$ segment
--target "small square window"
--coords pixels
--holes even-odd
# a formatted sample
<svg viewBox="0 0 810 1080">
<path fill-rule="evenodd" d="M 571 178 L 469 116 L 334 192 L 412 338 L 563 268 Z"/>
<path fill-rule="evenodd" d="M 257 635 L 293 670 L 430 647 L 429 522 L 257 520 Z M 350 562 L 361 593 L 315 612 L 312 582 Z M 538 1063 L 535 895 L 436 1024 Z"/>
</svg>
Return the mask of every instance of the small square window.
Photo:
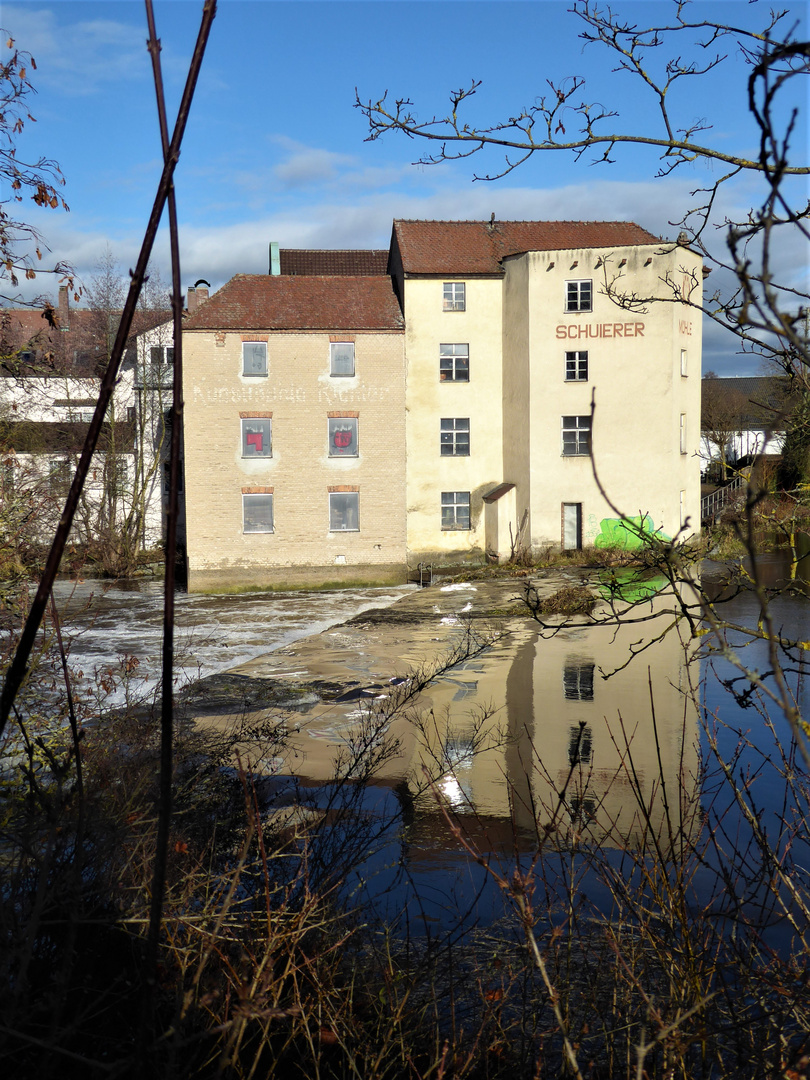
<svg viewBox="0 0 810 1080">
<path fill-rule="evenodd" d="M 587 456 L 590 452 L 591 428 L 591 420 L 590 416 L 562 416 L 562 456 Z"/>
<path fill-rule="evenodd" d="M 588 351 L 565 352 L 565 381 L 588 381 Z"/>
<path fill-rule="evenodd" d="M 274 532 L 273 509 L 273 494 L 243 494 L 243 533 L 270 533 Z"/>
<path fill-rule="evenodd" d="M 358 457 L 358 419 L 350 417 L 328 418 L 328 444 L 330 457 Z"/>
<path fill-rule="evenodd" d="M 470 452 L 470 425 L 469 418 L 441 418 L 440 423 L 440 450 L 441 456 L 468 456 Z"/>
<path fill-rule="evenodd" d="M 440 348 L 440 381 L 469 381 L 469 344 L 463 344 L 441 343 Z"/>
<path fill-rule="evenodd" d="M 241 423 L 241 451 L 242 457 L 272 457 L 272 420 L 268 418 L 242 418 Z"/>
<path fill-rule="evenodd" d="M 267 356 L 267 342 L 242 342 L 243 370 L 243 376 L 260 377 L 266 377 L 268 373 Z"/>
<path fill-rule="evenodd" d="M 565 310 L 569 312 L 586 311 L 592 311 L 592 280 L 576 280 L 566 282 L 566 306 Z"/>
<path fill-rule="evenodd" d="M 329 527 L 331 532 L 344 531 L 359 531 L 359 492 L 334 492 L 329 494 L 329 508 L 330 522 Z"/>
<path fill-rule="evenodd" d="M 441 492 L 441 529 L 446 531 L 470 530 L 470 491 L 465 491 Z"/>
<path fill-rule="evenodd" d="M 332 377 L 349 377 L 355 375 L 355 344 L 351 342 L 330 343 L 330 373 Z"/>
<path fill-rule="evenodd" d="M 445 282 L 443 285 L 443 311 L 464 311 L 466 306 L 466 286 L 464 282 Z"/>
</svg>

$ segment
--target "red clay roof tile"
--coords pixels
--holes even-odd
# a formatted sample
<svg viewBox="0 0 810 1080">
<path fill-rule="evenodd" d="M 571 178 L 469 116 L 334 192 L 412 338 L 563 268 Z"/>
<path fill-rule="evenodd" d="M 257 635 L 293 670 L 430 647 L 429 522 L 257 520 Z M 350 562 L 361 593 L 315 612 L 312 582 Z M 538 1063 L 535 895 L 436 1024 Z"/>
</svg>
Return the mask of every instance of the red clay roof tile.
<svg viewBox="0 0 810 1080">
<path fill-rule="evenodd" d="M 388 250 L 373 249 L 335 250 L 297 249 L 280 249 L 280 269 L 282 275 L 343 275 L 362 276 L 387 274 Z"/>
<path fill-rule="evenodd" d="M 608 248 L 661 243 L 660 239 L 632 222 L 612 221 L 579 222 L 575 221 L 496 221 L 492 224 L 484 221 L 442 221 L 394 220 L 393 241 L 398 244 L 405 274 L 444 274 L 448 275 L 503 274 L 501 260 L 506 256 L 528 251 L 548 251 L 587 248 Z"/>
<path fill-rule="evenodd" d="M 304 276 L 236 275 L 184 323 L 184 329 L 199 330 L 219 329 L 224 330 L 401 330 L 404 324 L 389 276 Z"/>
</svg>

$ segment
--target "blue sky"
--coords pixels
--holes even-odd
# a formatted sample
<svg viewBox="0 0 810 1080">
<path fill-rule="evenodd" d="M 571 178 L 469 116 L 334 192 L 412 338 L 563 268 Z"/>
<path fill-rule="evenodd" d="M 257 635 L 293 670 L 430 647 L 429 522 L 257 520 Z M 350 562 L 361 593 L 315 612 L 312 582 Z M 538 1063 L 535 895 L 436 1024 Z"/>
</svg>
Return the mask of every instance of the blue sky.
<svg viewBox="0 0 810 1080">
<path fill-rule="evenodd" d="M 449 91 L 481 78 L 470 117 L 479 123 L 513 114 L 547 89 L 546 81 L 581 73 L 588 80 L 582 95 L 617 110 L 625 127 L 653 126 L 655 113 L 630 76 L 615 71 L 607 54 L 580 41 L 581 21 L 567 11 L 568 0 L 431 0 L 344 2 L 340 0 L 220 0 L 176 176 L 184 287 L 203 276 L 217 288 L 237 272 L 266 273 L 270 240 L 289 247 L 387 247 L 393 217 L 539 219 L 632 219 L 661 236 L 675 236 L 674 221 L 704 177 L 696 167 L 657 181 L 655 151 L 621 151 L 611 167 L 561 154 L 540 155 L 496 183 L 472 182 L 473 172 L 498 167 L 498 155 L 436 166 L 413 165 L 425 148 L 397 134 L 367 143 L 365 118 L 353 107 L 355 86 L 363 99 L 409 96 L 423 118 L 446 107 Z M 66 259 L 87 277 L 108 243 L 122 267 L 134 264 L 162 164 L 142 4 L 135 0 L 32 0 L 2 4 L 2 26 L 36 59 L 34 117 L 20 139 L 20 155 L 53 157 L 62 167 L 70 213 L 31 211 L 29 218 L 43 233 L 55 258 Z M 756 134 L 743 106 L 748 67 L 732 53 L 721 74 L 689 82 L 674 103 L 687 121 L 707 115 L 714 143 L 754 154 Z M 201 17 L 199 0 L 154 0 L 170 114 L 172 123 Z M 752 26 L 765 16 L 764 5 L 738 0 L 696 1 L 694 14 Z M 730 375 L 754 370 L 719 333 L 707 327 L 705 366 Z M 615 7 L 640 23 L 670 15 L 666 0 L 618 0 Z M 799 284 L 806 270 L 806 250 L 782 252 L 784 273 Z M 167 236 L 161 233 L 154 256 L 168 280 Z M 742 188 L 728 194 L 731 213 L 750 195 Z M 806 5 L 795 4 L 790 19 L 805 17 Z"/>
</svg>

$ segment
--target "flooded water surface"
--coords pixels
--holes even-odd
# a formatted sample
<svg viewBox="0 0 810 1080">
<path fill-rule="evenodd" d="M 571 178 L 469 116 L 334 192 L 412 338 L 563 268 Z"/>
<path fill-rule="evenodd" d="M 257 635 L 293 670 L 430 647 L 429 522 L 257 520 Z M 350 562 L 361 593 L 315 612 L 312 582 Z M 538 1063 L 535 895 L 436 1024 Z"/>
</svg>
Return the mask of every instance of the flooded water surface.
<svg viewBox="0 0 810 1080">
<path fill-rule="evenodd" d="M 504 876 L 542 849 L 544 888 L 576 890 L 597 905 L 616 903 L 603 878 L 605 864 L 633 881 L 638 855 L 654 844 L 664 859 L 707 838 L 695 874 L 695 902 L 713 910 L 717 868 L 752 807 L 779 857 L 788 852 L 810 884 L 810 853 L 806 846 L 806 786 L 785 784 L 785 775 L 803 778 L 789 727 L 781 711 L 742 680 L 733 656 L 763 674 L 770 668 L 767 643 L 733 631 L 724 651 L 671 625 L 667 601 L 652 599 L 633 613 L 640 618 L 618 627 L 574 625 L 548 632 L 520 614 L 519 585 L 501 582 L 405 589 L 229 596 L 178 596 L 178 669 L 182 679 L 228 672 L 229 686 L 280 686 L 273 708 L 247 709 L 248 727 L 274 716 L 284 723 L 284 749 L 245 748 L 271 815 L 290 807 L 354 822 L 367 847 L 344 855 L 346 890 L 373 903 L 382 917 L 413 930 L 444 926 L 463 910 L 478 925 L 499 918 L 505 898 L 486 865 L 501 866 Z M 98 586 L 61 584 L 59 598 L 74 666 L 114 665 L 121 654 L 137 659 L 138 678 L 147 689 L 157 681 L 161 625 L 159 586 L 98 591 Z M 810 628 L 808 598 L 798 594 L 775 601 L 774 615 L 783 637 L 806 640 Z M 201 726 L 226 727 L 250 696 L 212 713 L 203 683 L 196 698 Z M 758 610 L 754 594 L 744 592 L 724 607 L 724 618 L 742 627 L 756 627 Z M 790 686 L 804 715 L 810 715 L 810 693 L 799 653 L 785 658 Z M 766 901 L 752 884 L 762 852 L 753 851 L 739 890 L 740 910 Z M 364 753 L 378 755 L 371 783 L 361 788 L 340 783 Z M 407 698 L 415 674 L 466 647 L 417 697 Z M 783 922 L 770 895 L 760 917 L 778 939 Z M 603 870 L 591 872 L 594 851 L 599 852 Z M 328 843 L 343 844 L 336 829 Z"/>
</svg>

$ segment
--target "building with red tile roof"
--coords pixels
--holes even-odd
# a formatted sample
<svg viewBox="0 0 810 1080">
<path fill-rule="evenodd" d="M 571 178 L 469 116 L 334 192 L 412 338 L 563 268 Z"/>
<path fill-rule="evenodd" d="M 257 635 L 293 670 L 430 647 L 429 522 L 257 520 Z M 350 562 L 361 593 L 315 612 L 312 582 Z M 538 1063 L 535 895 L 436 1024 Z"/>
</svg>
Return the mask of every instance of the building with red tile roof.
<svg viewBox="0 0 810 1080">
<path fill-rule="evenodd" d="M 699 529 L 700 321 L 683 301 L 699 299 L 703 272 L 699 256 L 630 222 L 502 222 L 395 220 L 385 274 L 381 273 L 382 253 L 273 251 L 268 275 L 238 275 L 189 315 L 184 333 L 190 588 L 351 580 L 390 581 L 420 563 L 445 564 L 513 556 L 520 551 L 640 543 L 642 532 L 681 538 Z"/>
</svg>

